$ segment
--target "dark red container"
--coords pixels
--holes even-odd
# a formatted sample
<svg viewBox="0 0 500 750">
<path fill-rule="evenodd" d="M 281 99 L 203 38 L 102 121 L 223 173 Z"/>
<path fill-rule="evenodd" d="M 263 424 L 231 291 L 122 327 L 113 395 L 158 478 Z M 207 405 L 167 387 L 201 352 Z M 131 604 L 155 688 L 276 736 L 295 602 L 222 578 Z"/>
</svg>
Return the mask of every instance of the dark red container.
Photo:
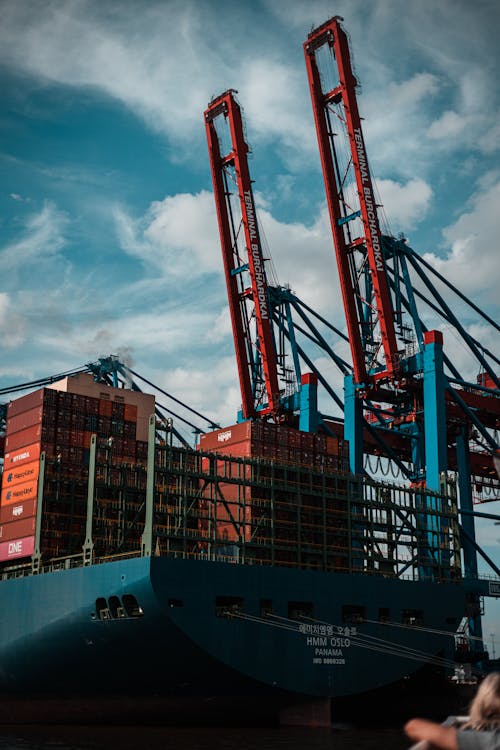
<svg viewBox="0 0 500 750">
<path fill-rule="evenodd" d="M 99 404 L 99 415 L 102 416 L 111 417 L 112 413 L 112 403 L 113 402 L 102 399 L 100 399 Z"/>
<path fill-rule="evenodd" d="M 40 423 L 15 433 L 11 435 L 9 434 L 6 435 L 5 446 L 6 451 L 10 453 L 24 446 L 30 445 L 34 443 L 40 442 L 42 433 L 42 425 Z"/>
<path fill-rule="evenodd" d="M 43 406 L 37 406 L 37 407 L 7 418 L 6 427 L 7 434 L 9 435 L 41 423 L 43 414 Z"/>
<path fill-rule="evenodd" d="M 30 536 L 35 533 L 35 524 L 36 520 L 35 515 L 31 517 L 14 521 L 0 525 L 0 543 L 3 542 Z"/>
<path fill-rule="evenodd" d="M 36 499 L 25 501 L 8 505 L 3 508 L 0 508 L 0 524 L 4 524 L 23 519 L 35 516 L 36 514 Z"/>
<path fill-rule="evenodd" d="M 113 419 L 123 420 L 124 416 L 125 404 L 117 401 L 111 401 L 112 407 L 111 415 Z"/>
<path fill-rule="evenodd" d="M 16 399 L 8 404 L 7 411 L 7 419 L 9 419 L 24 412 L 34 409 L 43 405 L 45 389 L 40 389 L 38 390 Z"/>
</svg>

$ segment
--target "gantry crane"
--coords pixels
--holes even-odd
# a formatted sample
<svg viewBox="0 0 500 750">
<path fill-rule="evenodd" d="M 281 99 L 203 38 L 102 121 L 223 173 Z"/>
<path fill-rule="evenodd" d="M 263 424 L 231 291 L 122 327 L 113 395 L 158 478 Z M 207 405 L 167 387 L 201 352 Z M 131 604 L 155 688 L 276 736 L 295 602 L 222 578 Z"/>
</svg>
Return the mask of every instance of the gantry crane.
<svg viewBox="0 0 500 750">
<path fill-rule="evenodd" d="M 297 339 L 298 328 L 294 325 L 292 311 L 296 311 L 306 328 L 305 337 L 319 346 L 345 374 L 350 371 L 350 366 L 335 354 L 312 320 L 310 315 L 316 315 L 289 288 L 269 284 L 257 217 L 248 162 L 249 147 L 246 140 L 241 109 L 236 99 L 234 90 L 228 90 L 210 102 L 204 114 L 213 186 L 242 401 L 242 408 L 238 420 L 264 419 L 296 426 L 305 431 L 316 431 L 320 420 L 317 404 L 317 383 L 319 378 L 338 406 L 342 406 L 341 400 L 320 374 Z M 313 372 L 301 374 L 301 361 Z M 327 324 L 337 335 L 341 332 Z M 332 432 L 328 426 L 323 425 L 326 432 Z"/>
<path fill-rule="evenodd" d="M 382 234 L 356 96 L 357 81 L 352 70 L 348 39 L 338 15 L 312 31 L 303 45 L 340 282 L 353 363 L 353 375 L 345 378 L 344 434 L 349 438 L 351 471 L 362 473 L 367 445 L 374 436 L 382 453 L 385 447 L 396 458 L 411 466 L 408 475 L 413 484 L 439 491 L 447 480 L 447 469 L 457 470 L 461 509 L 465 570 L 473 582 L 471 589 L 472 607 L 470 622 L 475 635 L 480 634 L 478 603 L 480 588 L 477 583 L 477 565 L 472 506 L 472 478 L 489 479 L 498 496 L 499 482 L 492 463 L 499 450 L 495 432 L 500 425 L 500 384 L 492 362 L 499 364 L 466 330 L 426 274 L 407 241 Z M 443 336 L 440 330 L 428 331 L 417 311 L 416 297 L 424 298 L 410 283 L 409 264 L 434 297 L 430 305 L 449 326 L 453 326 L 473 354 L 484 373 L 481 383 L 466 382 L 443 350 Z M 425 558 L 425 539 L 441 533 L 442 526 L 438 514 L 424 529 L 423 553 Z M 422 573 L 432 577 L 434 566 L 446 565 L 446 559 L 433 559 Z M 488 559 L 498 576 L 500 570 Z"/>
</svg>

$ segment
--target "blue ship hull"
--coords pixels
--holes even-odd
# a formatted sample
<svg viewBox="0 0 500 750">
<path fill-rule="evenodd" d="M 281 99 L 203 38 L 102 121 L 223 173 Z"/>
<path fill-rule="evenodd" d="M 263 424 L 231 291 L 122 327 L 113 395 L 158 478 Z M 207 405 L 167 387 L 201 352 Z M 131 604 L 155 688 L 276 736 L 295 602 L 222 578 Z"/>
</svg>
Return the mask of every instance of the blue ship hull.
<svg viewBox="0 0 500 750">
<path fill-rule="evenodd" d="M 429 655 L 453 656 L 453 634 L 464 610 L 464 593 L 458 584 L 434 584 L 363 575 L 322 572 L 165 557 L 137 557 L 1 581 L 0 688 L 3 698 L 48 697 L 53 696 L 101 701 L 128 696 L 143 700 L 164 699 L 174 705 L 177 699 L 208 701 L 226 697 L 291 704 L 300 700 L 354 695 L 391 684 L 421 668 L 423 661 L 405 658 L 400 650 L 406 646 Z M 133 596 L 141 609 L 130 615 L 104 617 L 95 602 L 122 601 Z M 401 628 L 378 622 L 381 608 L 393 622 L 400 620 L 402 610 L 422 610 L 425 628 Z M 342 606 L 365 606 L 366 619 L 347 632 L 342 621 Z M 290 602 L 311 602 L 314 617 L 293 623 L 288 619 Z M 241 611 L 229 618 L 216 606 L 221 597 L 241 601 Z M 392 642 L 392 650 L 382 649 L 369 636 Z M 263 600 L 275 613 L 271 618 L 261 617 Z M 10 710 L 4 700 L 3 715 Z"/>
</svg>

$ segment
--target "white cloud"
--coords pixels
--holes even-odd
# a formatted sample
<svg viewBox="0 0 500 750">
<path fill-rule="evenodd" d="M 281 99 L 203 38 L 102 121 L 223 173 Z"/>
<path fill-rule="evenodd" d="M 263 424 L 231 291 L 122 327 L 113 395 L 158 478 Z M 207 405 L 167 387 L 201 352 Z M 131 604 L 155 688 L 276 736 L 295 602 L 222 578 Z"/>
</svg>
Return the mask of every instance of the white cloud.
<svg viewBox="0 0 500 750">
<path fill-rule="evenodd" d="M 205 190 L 195 194 L 178 194 L 174 196 L 168 196 L 162 201 L 153 202 L 144 217 L 138 220 L 131 218 L 122 207 L 117 207 L 114 213 L 118 235 L 123 249 L 128 253 L 138 258 L 148 267 L 168 278 L 193 278 L 209 272 L 222 272 L 221 256 L 213 196 Z"/>
<path fill-rule="evenodd" d="M 500 216 L 498 209 L 500 202 L 500 180 L 492 184 L 488 181 L 473 195 L 465 212 L 452 224 L 442 231 L 449 250 L 443 258 L 429 252 L 423 256 L 431 264 L 450 282 L 463 292 L 482 300 L 483 305 L 489 303 L 498 303 L 498 286 L 500 275 L 500 255 L 498 251 L 498 238 L 500 234 Z"/>
<path fill-rule="evenodd" d="M 0 339 L 2 347 L 9 349 L 13 349 L 23 343 L 25 339 L 26 327 L 25 321 L 13 308 L 9 295 L 2 292 L 0 295 Z"/>
<path fill-rule="evenodd" d="M 213 322 L 212 326 L 207 330 L 207 339 L 211 342 L 215 344 L 219 343 L 225 339 L 228 339 L 232 334 L 232 328 L 229 307 L 226 305 L 217 316 Z"/>
<path fill-rule="evenodd" d="M 388 215 L 391 226 L 396 231 L 413 228 L 416 224 L 424 218 L 429 208 L 432 197 L 432 187 L 421 179 L 415 178 L 404 184 L 391 180 L 378 180 L 376 184 L 380 194 L 384 208 L 384 212 Z"/>
<path fill-rule="evenodd" d="M 491 154 L 500 149 L 500 122 L 497 118 L 490 128 L 485 131 L 478 139 L 478 143 L 482 151 L 486 154 Z"/>
<path fill-rule="evenodd" d="M 190 406 L 220 424 L 230 424 L 236 422 L 237 411 L 241 405 L 241 399 L 234 360 L 234 356 L 216 358 L 210 365 L 200 363 L 198 367 L 171 367 L 155 381 L 158 385 Z M 186 417 L 196 424 L 200 424 L 200 419 L 192 415 Z M 206 424 L 201 423 L 202 427 L 206 428 Z"/>
<path fill-rule="evenodd" d="M 442 139 L 453 138 L 460 134 L 467 126 L 467 119 L 452 111 L 445 111 L 439 118 L 439 119 L 432 123 L 427 132 L 427 136 L 432 139 L 438 140 Z"/>
<path fill-rule="evenodd" d="M 64 232 L 68 221 L 66 215 L 62 212 L 51 202 L 46 202 L 42 210 L 31 215 L 26 222 L 22 238 L 16 242 L 11 243 L 0 249 L 0 272 L 9 273 L 22 270 L 26 275 L 36 266 L 35 270 L 40 271 L 46 261 L 52 259 L 59 254 L 65 244 Z"/>
</svg>

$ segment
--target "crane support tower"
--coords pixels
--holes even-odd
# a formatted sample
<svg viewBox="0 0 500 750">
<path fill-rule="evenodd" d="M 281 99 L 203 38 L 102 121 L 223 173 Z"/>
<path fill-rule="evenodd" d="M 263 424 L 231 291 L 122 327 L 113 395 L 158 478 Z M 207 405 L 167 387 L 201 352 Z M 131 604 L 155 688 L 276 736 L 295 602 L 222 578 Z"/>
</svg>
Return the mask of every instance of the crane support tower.
<svg viewBox="0 0 500 750">
<path fill-rule="evenodd" d="M 221 243 L 242 399 L 242 414 L 244 419 L 267 416 L 277 418 L 280 408 L 278 370 L 267 279 L 247 158 L 249 148 L 245 140 L 241 110 L 232 89 L 211 101 L 204 114 L 215 200 Z M 229 131 L 230 143 L 227 149 L 222 148 L 223 139 L 217 127 L 222 118 Z M 254 345 L 251 333 L 251 317 L 255 318 L 256 340 Z M 250 299 L 253 303 L 253 313 L 249 312 L 247 304 Z M 246 287 L 244 280 L 249 274 L 250 288 Z M 234 189 L 239 200 L 231 201 Z M 236 211 L 240 213 L 240 221 L 236 222 Z"/>
<path fill-rule="evenodd" d="M 455 470 L 462 520 L 460 531 L 470 594 L 469 633 L 481 640 L 480 595 L 485 591 L 479 583 L 476 552 L 480 552 L 498 576 L 499 570 L 476 545 L 472 515 L 472 481 L 486 481 L 494 494 L 500 484 L 492 460 L 499 455 L 497 431 L 500 426 L 500 382 L 494 368 L 500 361 L 469 334 L 422 268 L 423 262 L 404 240 L 382 233 L 356 98 L 357 81 L 352 69 L 348 38 L 337 16 L 310 32 L 303 46 L 353 364 L 353 374 L 345 376 L 344 433 L 350 444 L 350 469 L 355 475 L 365 472 L 365 453 L 380 451 L 398 462 L 413 486 L 454 494 L 454 479 L 448 473 Z M 483 372 L 477 383 L 467 382 L 444 351 L 441 330 L 427 330 L 416 305 L 417 296 L 459 334 Z M 437 570 L 449 567 L 450 559 L 432 549 L 432 540 L 440 539 L 447 527 L 439 507 L 424 500 L 418 555 L 422 562 L 422 577 L 434 580 Z M 433 297 L 431 302 L 411 283 L 410 267 Z M 470 306 L 499 331 L 498 325 L 476 307 Z"/>
</svg>

